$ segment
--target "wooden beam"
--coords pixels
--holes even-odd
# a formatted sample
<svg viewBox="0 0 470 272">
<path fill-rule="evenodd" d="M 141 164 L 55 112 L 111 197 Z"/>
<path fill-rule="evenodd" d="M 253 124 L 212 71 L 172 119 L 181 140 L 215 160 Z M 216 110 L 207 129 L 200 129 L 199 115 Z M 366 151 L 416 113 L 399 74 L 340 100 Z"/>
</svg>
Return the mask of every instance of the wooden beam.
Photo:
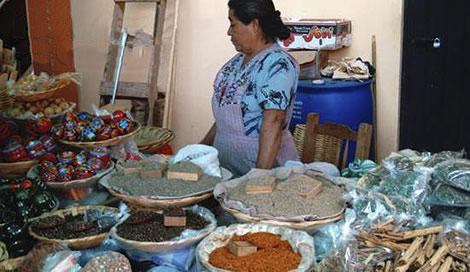
<svg viewBox="0 0 470 272">
<path fill-rule="evenodd" d="M 156 19 L 156 29 L 154 29 L 154 36 L 155 44 L 154 48 L 153 57 L 150 64 L 151 73 L 150 78 L 150 87 L 148 91 L 149 115 L 147 124 L 151 126 L 154 124 L 153 117 L 154 117 L 155 105 L 157 97 L 158 91 L 158 85 L 157 87 L 159 70 L 160 66 L 161 38 L 162 37 L 165 17 L 165 13 L 167 1 L 165 0 L 161 0 L 157 6 Z"/>
<path fill-rule="evenodd" d="M 113 18 L 111 29 L 110 43 L 109 45 L 108 52 L 107 61 L 104 72 L 104 80 L 112 82 L 116 65 L 117 65 L 117 58 L 119 46 L 119 42 L 123 25 L 125 6 L 125 1 L 117 1 L 114 7 Z"/>
<path fill-rule="evenodd" d="M 161 51 L 160 68 L 158 76 L 158 82 L 157 82 L 159 91 L 165 93 L 165 104 L 163 122 L 163 127 L 167 128 L 171 127 L 171 110 L 173 106 L 174 95 L 172 90 L 175 84 L 175 69 L 174 65 L 176 58 L 175 50 L 176 40 L 176 35 L 178 16 L 179 0 L 167 1 L 167 5 L 165 15 L 165 24 L 161 39 Z"/>
<path fill-rule="evenodd" d="M 117 96 L 122 97 L 148 98 L 148 94 L 149 86 L 147 83 L 135 82 L 119 82 Z M 113 89 L 113 81 L 102 81 L 100 85 L 100 95 L 112 95 Z"/>
</svg>

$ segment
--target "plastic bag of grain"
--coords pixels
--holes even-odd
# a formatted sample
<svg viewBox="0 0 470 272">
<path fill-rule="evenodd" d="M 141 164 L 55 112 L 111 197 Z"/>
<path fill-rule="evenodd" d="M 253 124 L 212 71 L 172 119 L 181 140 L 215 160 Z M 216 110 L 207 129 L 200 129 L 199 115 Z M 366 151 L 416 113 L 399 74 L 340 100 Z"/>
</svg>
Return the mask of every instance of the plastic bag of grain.
<svg viewBox="0 0 470 272">
<path fill-rule="evenodd" d="M 201 167 L 205 175 L 221 177 L 221 173 L 219 161 L 218 156 L 218 151 L 213 147 L 205 145 L 199 144 L 195 144 L 186 146 L 179 150 L 175 156 L 171 160 L 172 163 L 176 163 L 180 161 L 187 160 Z"/>
</svg>

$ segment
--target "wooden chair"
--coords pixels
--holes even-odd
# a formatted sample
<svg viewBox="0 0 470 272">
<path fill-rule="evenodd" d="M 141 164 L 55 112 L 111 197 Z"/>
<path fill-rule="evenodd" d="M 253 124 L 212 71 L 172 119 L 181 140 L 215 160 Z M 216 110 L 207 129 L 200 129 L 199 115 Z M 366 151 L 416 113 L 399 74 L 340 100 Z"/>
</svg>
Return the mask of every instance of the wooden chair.
<svg viewBox="0 0 470 272">
<path fill-rule="evenodd" d="M 355 158 L 368 159 L 370 151 L 372 131 L 372 125 L 365 123 L 361 123 L 357 132 L 354 131 L 345 125 L 332 123 L 319 124 L 319 115 L 316 113 L 309 113 L 307 117 L 305 132 L 304 136 L 302 162 L 307 163 L 315 161 L 322 161 L 331 163 L 335 165 L 340 169 L 344 168 L 346 164 L 349 151 L 349 144 L 352 140 L 356 142 Z M 345 142 L 344 146 L 345 146 L 342 159 L 340 157 L 341 147 L 343 146 L 343 142 Z"/>
</svg>

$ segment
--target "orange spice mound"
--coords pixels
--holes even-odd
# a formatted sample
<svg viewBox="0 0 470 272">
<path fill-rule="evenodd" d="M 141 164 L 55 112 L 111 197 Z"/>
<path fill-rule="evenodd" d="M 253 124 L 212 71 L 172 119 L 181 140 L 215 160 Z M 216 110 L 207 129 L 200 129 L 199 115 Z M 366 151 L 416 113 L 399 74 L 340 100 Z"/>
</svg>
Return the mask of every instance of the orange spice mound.
<svg viewBox="0 0 470 272">
<path fill-rule="evenodd" d="M 274 272 L 282 272 L 292 270 L 297 268 L 301 260 L 301 256 L 293 252 L 292 248 L 287 241 L 282 241 L 279 235 L 265 232 L 261 232 L 257 233 L 250 233 L 242 236 L 234 235 L 232 238 L 233 241 L 246 241 L 250 242 L 258 247 L 258 251 L 251 255 L 243 257 L 239 257 L 232 254 L 226 246 L 218 248 L 211 252 L 209 259 L 210 264 L 218 268 L 234 271 L 255 272 L 261 272 L 265 271 Z"/>
</svg>

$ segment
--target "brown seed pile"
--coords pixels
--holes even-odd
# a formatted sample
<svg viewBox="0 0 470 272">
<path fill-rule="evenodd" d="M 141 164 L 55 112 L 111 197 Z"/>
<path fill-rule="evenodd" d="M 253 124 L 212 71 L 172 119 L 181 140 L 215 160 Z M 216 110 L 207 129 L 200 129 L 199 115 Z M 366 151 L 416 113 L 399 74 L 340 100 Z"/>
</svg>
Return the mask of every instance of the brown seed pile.
<svg viewBox="0 0 470 272">
<path fill-rule="evenodd" d="M 185 229 L 200 230 L 207 226 L 210 223 L 203 217 L 190 211 L 186 211 L 186 220 L 187 224 L 186 227 L 165 227 L 163 224 L 163 215 L 155 212 L 140 212 L 132 215 L 122 224 L 117 227 L 117 234 L 122 238 L 135 241 L 148 242 L 157 242 L 168 241 L 180 235 Z M 135 223 L 141 216 L 147 219 L 143 221 L 135 224 L 129 224 L 128 221 L 131 220 Z"/>
<path fill-rule="evenodd" d="M 258 249 L 256 253 L 247 256 L 241 257 L 232 254 L 226 246 L 218 248 L 211 252 L 209 259 L 210 264 L 218 268 L 232 271 L 255 272 L 283 272 L 292 270 L 297 268 L 301 261 L 301 257 L 298 253 L 294 253 L 289 243 L 281 240 L 279 235 L 265 232 L 261 232 L 257 233 L 250 233 L 242 236 L 234 235 L 231 240 L 238 241 L 247 241 L 257 246 Z"/>
</svg>

